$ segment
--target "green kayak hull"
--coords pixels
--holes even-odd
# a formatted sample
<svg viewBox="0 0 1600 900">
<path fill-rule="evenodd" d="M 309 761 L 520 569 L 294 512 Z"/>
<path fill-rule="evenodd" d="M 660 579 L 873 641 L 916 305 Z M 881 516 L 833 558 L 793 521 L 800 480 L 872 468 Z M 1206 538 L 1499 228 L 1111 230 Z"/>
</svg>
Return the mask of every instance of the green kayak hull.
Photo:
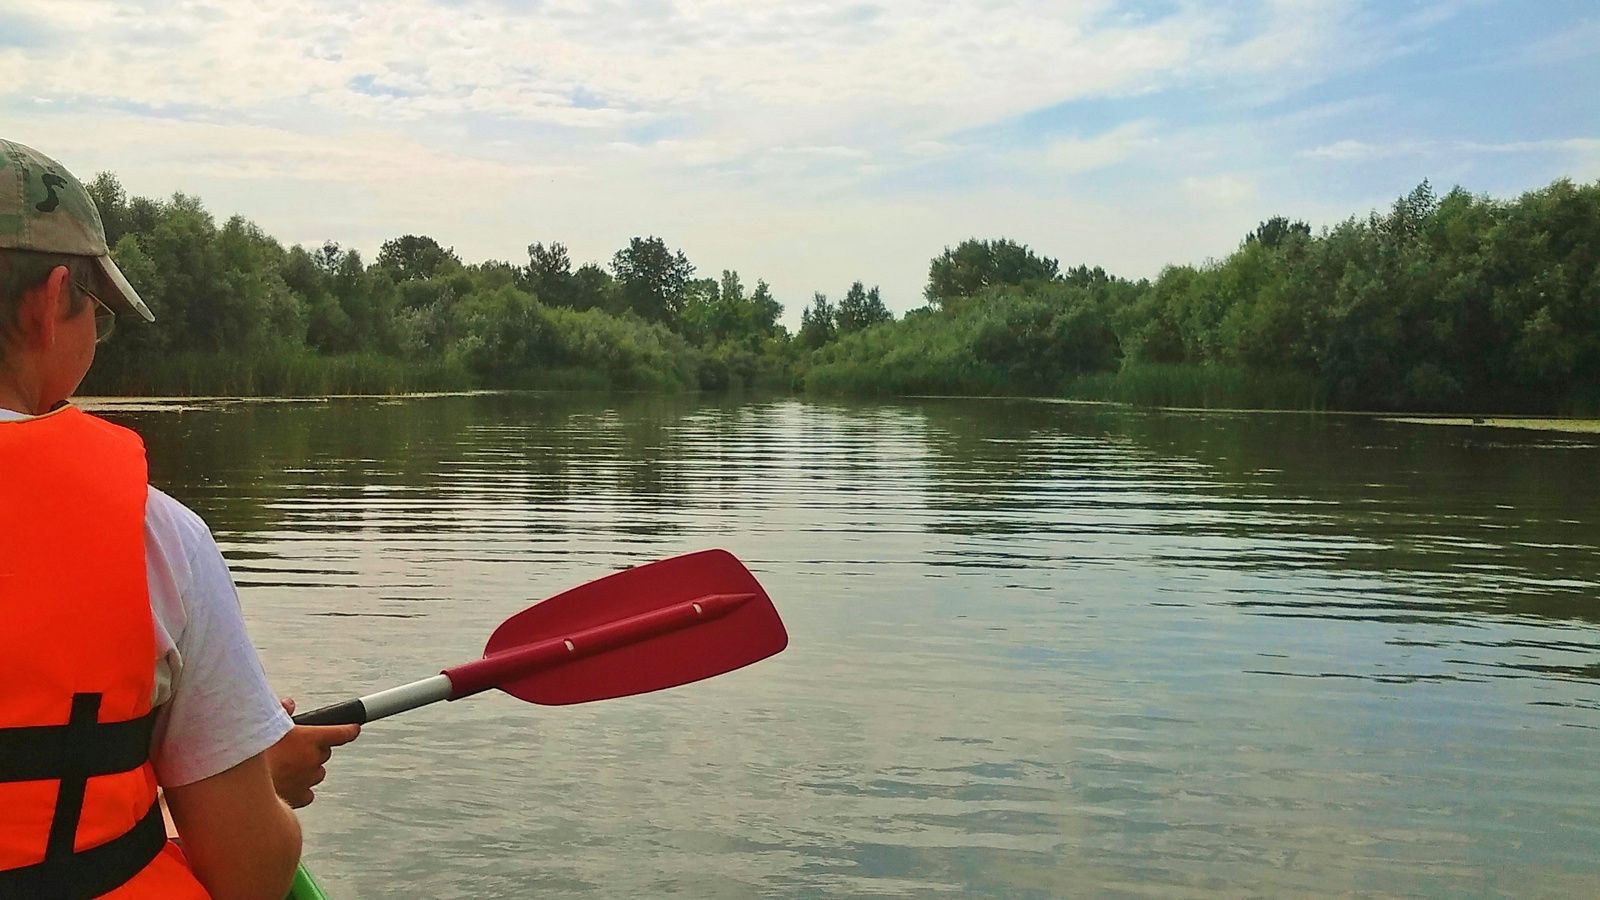
<svg viewBox="0 0 1600 900">
<path fill-rule="evenodd" d="M 327 900 L 326 896 L 303 864 L 296 871 L 294 880 L 286 900 Z"/>
</svg>

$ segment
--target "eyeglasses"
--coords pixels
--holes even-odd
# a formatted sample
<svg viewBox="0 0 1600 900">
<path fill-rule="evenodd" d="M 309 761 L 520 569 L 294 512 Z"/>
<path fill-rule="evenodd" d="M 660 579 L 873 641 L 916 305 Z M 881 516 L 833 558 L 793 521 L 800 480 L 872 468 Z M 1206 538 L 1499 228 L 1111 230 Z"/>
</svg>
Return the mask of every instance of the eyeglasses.
<svg viewBox="0 0 1600 900">
<path fill-rule="evenodd" d="M 93 301 L 96 307 L 95 314 L 96 344 L 103 343 L 112 335 L 116 324 L 117 314 L 91 291 L 80 282 L 73 282 L 78 290 Z"/>
</svg>

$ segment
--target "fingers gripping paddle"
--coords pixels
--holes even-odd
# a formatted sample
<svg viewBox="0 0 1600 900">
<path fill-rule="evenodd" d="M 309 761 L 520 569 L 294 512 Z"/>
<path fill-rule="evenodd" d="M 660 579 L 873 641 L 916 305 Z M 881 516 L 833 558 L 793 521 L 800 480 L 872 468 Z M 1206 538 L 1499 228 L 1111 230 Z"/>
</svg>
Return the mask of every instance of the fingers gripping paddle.
<svg viewBox="0 0 1600 900">
<path fill-rule="evenodd" d="M 780 652 L 787 644 L 787 633 L 768 595 L 745 566 L 725 550 L 705 550 L 622 571 L 556 595 L 507 619 L 490 638 L 482 659 L 445 669 L 441 675 L 294 716 L 297 725 L 361 724 L 443 700 L 457 700 L 494 687 L 528 702 L 550 705 L 571 704 L 638 694 L 690 683 L 740 668 Z"/>
</svg>

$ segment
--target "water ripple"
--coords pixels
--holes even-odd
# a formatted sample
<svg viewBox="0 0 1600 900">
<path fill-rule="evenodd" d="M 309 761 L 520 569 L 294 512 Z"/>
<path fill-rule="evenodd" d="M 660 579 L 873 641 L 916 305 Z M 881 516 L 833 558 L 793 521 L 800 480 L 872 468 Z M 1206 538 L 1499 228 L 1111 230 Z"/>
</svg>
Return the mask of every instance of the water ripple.
<svg viewBox="0 0 1600 900">
<path fill-rule="evenodd" d="M 1506 431 L 1485 445 L 1426 426 L 1342 416 L 1140 413 L 1106 408 L 985 400 L 866 405 L 524 395 L 304 404 L 118 403 L 107 412 L 145 434 L 155 482 L 201 511 L 221 538 L 273 682 L 311 704 L 408 680 L 477 654 L 496 622 L 540 597 L 624 566 L 703 546 L 728 546 L 748 562 L 775 596 L 792 632 L 789 652 L 746 671 L 663 694 L 542 710 L 495 695 L 376 723 L 336 764 L 307 820 L 311 861 L 337 897 L 992 897 L 1593 896 L 1600 892 L 1600 770 L 1591 763 L 1600 696 L 1600 448 Z"/>
</svg>

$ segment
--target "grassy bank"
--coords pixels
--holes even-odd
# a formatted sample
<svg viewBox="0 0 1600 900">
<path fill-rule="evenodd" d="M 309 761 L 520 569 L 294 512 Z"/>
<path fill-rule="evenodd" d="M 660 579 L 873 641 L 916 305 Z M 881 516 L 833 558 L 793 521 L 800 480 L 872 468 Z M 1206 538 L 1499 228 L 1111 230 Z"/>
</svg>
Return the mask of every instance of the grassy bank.
<svg viewBox="0 0 1600 900">
<path fill-rule="evenodd" d="M 1144 407 L 1181 407 L 1185 408 L 1317 410 L 1326 408 L 1325 397 L 1315 380 L 1303 374 L 1254 371 L 1220 366 L 1169 364 L 1126 364 L 1117 372 L 1082 376 L 1066 386 L 1064 396 L 1069 399 L 1112 401 Z"/>
<path fill-rule="evenodd" d="M 356 394 L 379 395 L 477 390 L 641 391 L 672 393 L 687 390 L 787 390 L 792 380 L 784 360 L 766 360 L 747 353 L 702 353 L 684 346 L 666 349 L 625 340 L 594 341 L 581 347 L 582 353 L 563 353 L 579 361 L 541 364 L 525 360 L 484 372 L 457 354 L 408 360 L 371 352 L 326 355 L 303 349 L 236 354 L 188 352 L 162 357 L 111 357 L 96 361 L 80 393 L 97 396 L 154 396 L 309 397 Z"/>
<path fill-rule="evenodd" d="M 358 353 L 326 356 L 307 351 L 279 353 L 239 354 L 189 352 L 158 359 L 143 358 L 137 364 L 115 360 L 103 365 L 97 363 L 83 385 L 82 393 L 106 396 L 256 396 L 305 397 L 341 394 L 390 394 L 471 389 L 474 385 L 466 369 L 452 360 L 404 361 L 374 353 Z"/>
</svg>

